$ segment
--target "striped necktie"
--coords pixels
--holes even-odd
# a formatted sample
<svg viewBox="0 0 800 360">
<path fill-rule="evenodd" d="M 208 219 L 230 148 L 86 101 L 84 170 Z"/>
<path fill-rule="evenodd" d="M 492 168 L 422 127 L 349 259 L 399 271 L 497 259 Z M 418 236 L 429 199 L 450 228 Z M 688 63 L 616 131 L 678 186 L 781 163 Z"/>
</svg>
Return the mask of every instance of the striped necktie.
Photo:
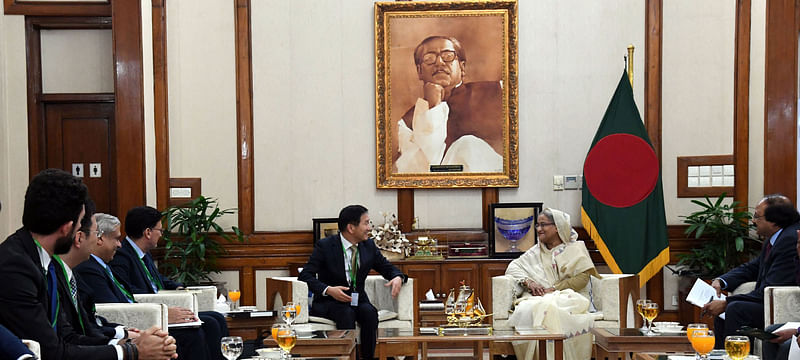
<svg viewBox="0 0 800 360">
<path fill-rule="evenodd" d="M 74 304 L 77 310 L 78 306 L 77 291 L 77 286 L 76 281 L 74 276 L 69 279 L 70 290 L 70 294 L 72 298 Z"/>
</svg>

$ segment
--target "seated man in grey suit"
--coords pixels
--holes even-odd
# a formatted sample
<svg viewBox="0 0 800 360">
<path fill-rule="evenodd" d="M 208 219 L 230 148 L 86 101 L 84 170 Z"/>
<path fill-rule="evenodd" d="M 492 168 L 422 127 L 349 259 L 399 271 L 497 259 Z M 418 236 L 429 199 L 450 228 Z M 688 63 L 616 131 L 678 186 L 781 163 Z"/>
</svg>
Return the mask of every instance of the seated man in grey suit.
<svg viewBox="0 0 800 360">
<path fill-rule="evenodd" d="M 370 302 L 364 290 L 364 283 L 369 272 L 374 269 L 389 281 L 386 285 L 392 288 L 392 296 L 396 297 L 407 278 L 399 269 L 391 264 L 380 252 L 370 237 L 371 226 L 367 209 L 359 205 L 350 205 L 341 210 L 338 220 L 339 234 L 324 238 L 317 243 L 308 262 L 300 273 L 299 280 L 306 282 L 315 296 L 310 313 L 315 316 L 325 317 L 334 321 L 338 329 L 354 329 L 357 321 L 361 327 L 362 358 L 371 360 L 374 356 L 376 342 L 378 318 L 376 309 Z"/>
</svg>

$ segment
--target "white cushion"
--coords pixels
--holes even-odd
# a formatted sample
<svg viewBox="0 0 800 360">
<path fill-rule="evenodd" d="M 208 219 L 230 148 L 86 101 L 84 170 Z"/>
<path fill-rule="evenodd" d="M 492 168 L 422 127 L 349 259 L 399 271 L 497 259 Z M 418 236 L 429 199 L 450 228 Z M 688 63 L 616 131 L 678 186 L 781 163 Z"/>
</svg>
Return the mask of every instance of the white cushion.
<svg viewBox="0 0 800 360">
<path fill-rule="evenodd" d="M 378 321 L 384 321 L 394 319 L 398 317 L 398 314 L 395 312 L 383 309 L 382 309 L 378 311 Z"/>
<path fill-rule="evenodd" d="M 330 325 L 334 325 L 335 327 L 335 322 L 332 320 L 326 318 L 308 315 L 308 321 L 310 322 L 324 324 Z"/>
</svg>

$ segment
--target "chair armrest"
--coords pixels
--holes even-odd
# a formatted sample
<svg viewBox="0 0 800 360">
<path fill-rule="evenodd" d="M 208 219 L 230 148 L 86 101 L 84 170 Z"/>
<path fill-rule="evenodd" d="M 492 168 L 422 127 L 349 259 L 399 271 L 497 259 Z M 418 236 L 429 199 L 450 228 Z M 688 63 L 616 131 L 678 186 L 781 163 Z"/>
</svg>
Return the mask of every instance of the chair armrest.
<svg viewBox="0 0 800 360">
<path fill-rule="evenodd" d="M 162 329 L 167 329 L 168 321 L 168 308 L 166 304 L 148 303 L 98 303 L 96 306 L 96 311 L 98 315 L 102 316 L 111 322 L 144 330 L 154 326 L 158 326 Z"/>
<path fill-rule="evenodd" d="M 591 277 L 591 285 L 592 301 L 596 309 L 603 312 L 603 320 L 610 321 L 618 321 L 621 328 L 630 327 L 634 327 L 635 315 L 635 304 L 639 297 L 638 275 L 634 274 L 602 274 L 601 278 Z"/>
<path fill-rule="evenodd" d="M 764 306 L 765 326 L 792 321 L 800 321 L 800 314 L 796 311 L 800 305 L 800 287 L 796 286 L 769 286 L 764 289 Z"/>
<path fill-rule="evenodd" d="M 391 296 L 391 288 L 384 285 L 389 282 L 380 275 L 369 275 L 366 279 L 364 288 L 371 303 L 378 310 L 386 310 L 398 313 L 397 320 L 411 321 L 413 325 L 415 320 L 419 318 L 418 309 L 418 302 L 416 298 L 416 291 L 414 279 L 409 278 L 407 282 L 402 285 L 400 292 L 396 298 Z"/>
<path fill-rule="evenodd" d="M 179 307 L 191 310 L 194 314 L 198 313 L 198 304 L 197 295 L 192 292 L 180 290 L 176 291 L 162 291 L 156 294 L 134 294 L 134 298 L 137 302 L 144 303 L 151 303 L 164 304 L 170 307 Z"/>
<path fill-rule="evenodd" d="M 756 285 L 756 281 L 752 281 L 750 282 L 746 282 L 741 284 L 730 293 L 732 295 L 746 294 L 754 290 Z"/>
<path fill-rule="evenodd" d="M 304 282 L 299 280 L 295 277 L 274 277 L 266 279 L 267 303 L 267 310 L 279 310 L 285 303 L 292 302 L 301 306 L 301 311 L 296 316 L 294 323 L 299 324 L 307 323 L 309 314 L 308 299 L 308 285 Z"/>
<path fill-rule="evenodd" d="M 193 291 L 197 294 L 198 306 L 198 311 L 214 311 L 217 297 L 217 286 L 192 286 L 185 288 L 189 291 Z"/>
<path fill-rule="evenodd" d="M 492 308 L 493 318 L 496 320 L 503 320 L 509 318 L 509 313 L 516 298 L 516 281 L 510 276 L 503 275 L 492 277 Z"/>
<path fill-rule="evenodd" d="M 37 341 L 33 340 L 25 339 L 21 339 L 21 341 L 30 351 L 34 353 L 34 355 L 37 359 L 41 359 L 41 349 L 40 345 Z"/>
</svg>

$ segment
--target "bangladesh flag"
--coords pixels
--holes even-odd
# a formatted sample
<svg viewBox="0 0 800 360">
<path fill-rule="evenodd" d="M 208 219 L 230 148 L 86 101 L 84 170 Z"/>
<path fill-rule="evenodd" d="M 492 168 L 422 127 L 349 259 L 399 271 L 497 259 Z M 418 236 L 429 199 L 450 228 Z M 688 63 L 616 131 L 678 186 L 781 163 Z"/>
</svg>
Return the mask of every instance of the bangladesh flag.
<svg viewBox="0 0 800 360">
<path fill-rule="evenodd" d="M 669 261 L 669 249 L 659 162 L 635 104 L 627 73 L 625 70 L 595 136 L 585 160 L 582 197 L 581 220 L 606 262 L 614 273 L 639 274 L 640 288 Z"/>
</svg>

